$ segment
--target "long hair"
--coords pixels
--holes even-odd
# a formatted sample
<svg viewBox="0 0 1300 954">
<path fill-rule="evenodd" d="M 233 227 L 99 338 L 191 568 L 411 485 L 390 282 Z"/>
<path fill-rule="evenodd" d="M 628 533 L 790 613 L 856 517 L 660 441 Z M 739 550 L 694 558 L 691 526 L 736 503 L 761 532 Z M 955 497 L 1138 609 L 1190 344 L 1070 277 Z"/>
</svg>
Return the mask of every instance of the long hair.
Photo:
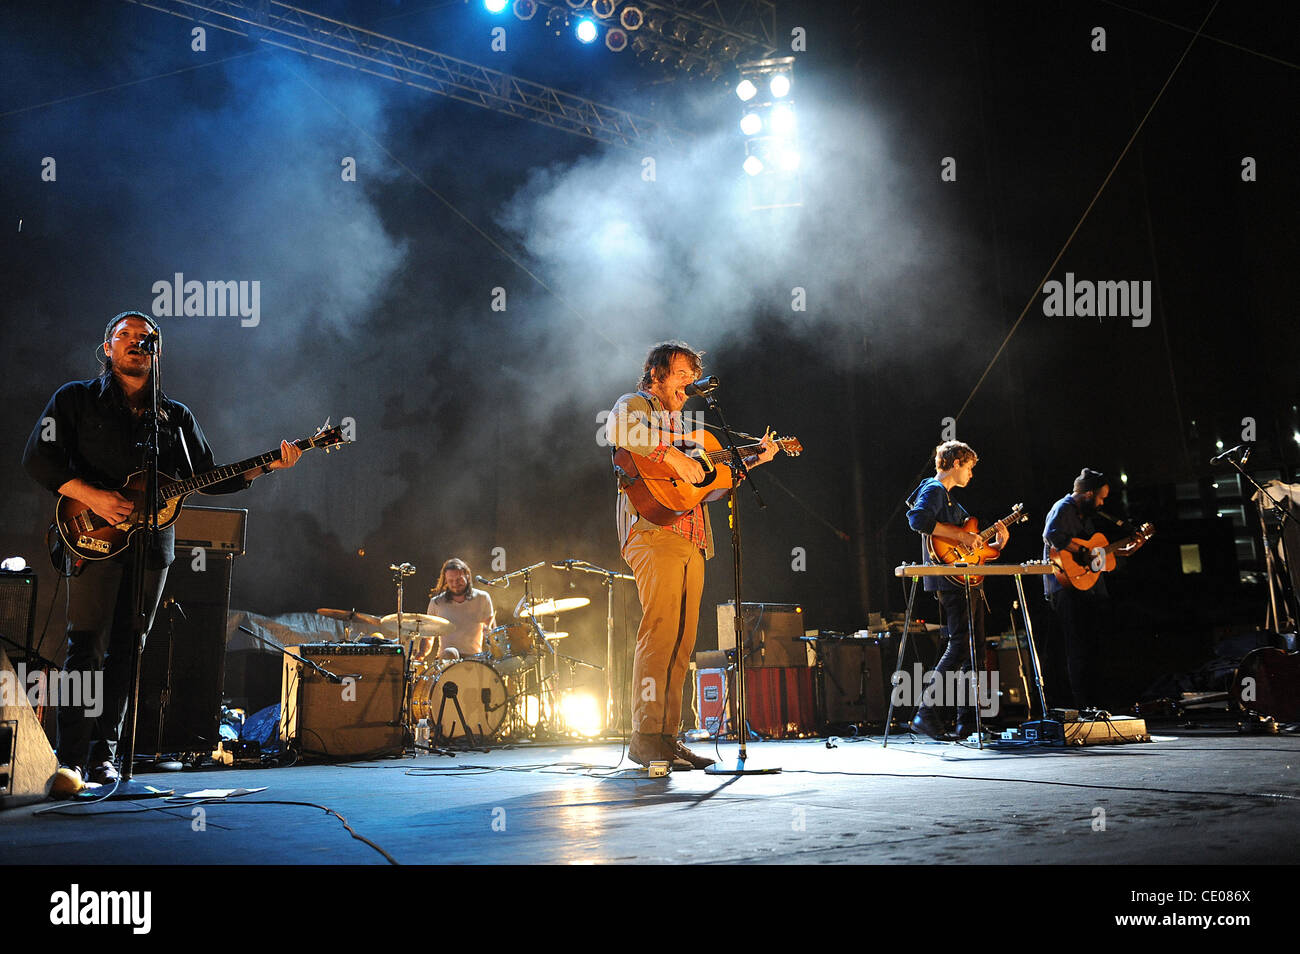
<svg viewBox="0 0 1300 954">
<path fill-rule="evenodd" d="M 700 378 L 702 371 L 702 357 L 705 352 L 698 352 L 691 348 L 683 341 L 671 340 L 656 345 L 648 353 L 643 366 L 643 371 L 638 386 L 642 390 L 647 390 L 658 380 L 662 379 L 670 370 L 674 358 L 679 355 L 686 357 L 690 363 L 695 377 Z"/>
<path fill-rule="evenodd" d="M 447 582 L 446 575 L 449 568 L 461 569 L 466 574 L 469 584 L 468 589 L 472 589 L 473 575 L 469 566 L 465 561 L 454 557 L 447 560 L 441 568 L 438 580 L 430 594 L 430 599 L 436 599 L 442 597 L 447 591 Z"/>
</svg>

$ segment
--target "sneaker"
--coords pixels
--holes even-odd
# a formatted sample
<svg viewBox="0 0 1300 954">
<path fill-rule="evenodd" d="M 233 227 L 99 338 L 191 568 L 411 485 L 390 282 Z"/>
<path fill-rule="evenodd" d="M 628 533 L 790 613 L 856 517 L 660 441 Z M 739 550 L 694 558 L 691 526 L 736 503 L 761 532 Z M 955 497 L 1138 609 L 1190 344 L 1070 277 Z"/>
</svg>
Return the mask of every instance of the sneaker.
<svg viewBox="0 0 1300 954">
<path fill-rule="evenodd" d="M 100 784 L 112 784 L 118 781 L 119 776 L 117 770 L 111 761 L 105 761 L 89 770 L 88 781 Z"/>
</svg>

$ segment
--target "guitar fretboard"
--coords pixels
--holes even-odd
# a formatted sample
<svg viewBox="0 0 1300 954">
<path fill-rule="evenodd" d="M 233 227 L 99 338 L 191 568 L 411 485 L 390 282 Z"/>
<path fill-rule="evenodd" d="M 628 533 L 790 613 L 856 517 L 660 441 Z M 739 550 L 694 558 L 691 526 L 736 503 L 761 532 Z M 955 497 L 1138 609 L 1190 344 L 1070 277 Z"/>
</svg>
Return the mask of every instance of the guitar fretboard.
<svg viewBox="0 0 1300 954">
<path fill-rule="evenodd" d="M 278 448 L 261 455 L 231 464 L 215 468 L 187 479 L 163 484 L 160 488 L 160 496 L 165 500 L 200 490 L 229 479 L 248 471 L 273 463 L 281 458 L 281 452 Z M 313 439 L 305 439 L 293 442 L 295 446 L 304 451 L 316 445 Z"/>
</svg>

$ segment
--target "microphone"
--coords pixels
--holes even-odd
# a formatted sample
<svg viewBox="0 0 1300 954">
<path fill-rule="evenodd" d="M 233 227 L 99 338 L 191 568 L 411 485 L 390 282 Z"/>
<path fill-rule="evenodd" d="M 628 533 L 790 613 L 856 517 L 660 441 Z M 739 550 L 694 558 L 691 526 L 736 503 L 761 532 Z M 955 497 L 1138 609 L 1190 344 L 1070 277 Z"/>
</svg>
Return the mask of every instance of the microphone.
<svg viewBox="0 0 1300 954">
<path fill-rule="evenodd" d="M 1217 464 L 1237 453 L 1241 453 L 1240 464 L 1244 465 L 1247 461 L 1254 445 L 1242 444 L 1231 448 L 1210 459 L 1210 464 Z"/>
<path fill-rule="evenodd" d="M 157 330 L 148 334 L 133 346 L 136 349 L 145 354 L 157 354 L 160 346 L 160 334 Z"/>
<path fill-rule="evenodd" d="M 688 396 L 705 395 L 711 392 L 718 387 L 720 382 L 716 376 L 709 375 L 687 385 L 684 390 Z"/>
<path fill-rule="evenodd" d="M 475 581 L 486 586 L 509 586 L 509 582 L 507 579 L 504 583 L 497 581 L 489 580 L 480 575 L 475 575 Z"/>
</svg>

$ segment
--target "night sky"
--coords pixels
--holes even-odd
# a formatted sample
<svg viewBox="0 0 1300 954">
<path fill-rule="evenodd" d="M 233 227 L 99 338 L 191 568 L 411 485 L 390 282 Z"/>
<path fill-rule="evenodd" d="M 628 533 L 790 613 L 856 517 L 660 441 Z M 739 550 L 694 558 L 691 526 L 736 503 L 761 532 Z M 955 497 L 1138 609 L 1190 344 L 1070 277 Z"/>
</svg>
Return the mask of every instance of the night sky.
<svg viewBox="0 0 1300 954">
<path fill-rule="evenodd" d="M 3 548 L 42 569 L 39 632 L 56 585 L 41 548 L 53 501 L 22 472 L 20 451 L 47 398 L 63 382 L 96 374 L 94 352 L 106 318 L 129 307 L 151 311 L 158 280 L 260 281 L 258 324 L 231 317 L 164 317 L 164 388 L 194 410 L 221 462 L 247 457 L 311 432 L 328 416 L 355 422 L 356 445 L 259 482 L 241 497 L 191 501 L 250 508 L 248 552 L 235 563 L 232 607 L 268 614 L 332 606 L 391 612 L 390 562 L 417 564 L 414 604 L 421 604 L 443 558 L 459 554 L 479 572 L 571 557 L 621 569 L 614 524 L 614 486 L 597 416 L 635 383 L 647 348 L 672 336 L 703 350 L 732 424 L 799 436 L 806 450 L 758 472 L 765 511 L 743 493 L 746 600 L 803 603 L 810 628 L 861 629 L 867 612 L 903 608 L 889 568 L 919 552 L 901 512 L 949 418 L 982 459 L 963 503 L 986 522 L 1023 500 L 1032 518 L 1013 535 L 1011 558 L 1037 557 L 1043 516 L 1084 465 L 1127 476 L 1129 514 L 1173 528 L 1175 487 L 1211 479 L 1209 457 L 1255 423 L 1253 468 L 1291 481 L 1300 463 L 1296 324 L 1300 53 L 1291 4 L 1242 2 L 777 3 L 779 54 L 802 26 L 807 50 L 794 53 L 803 205 L 797 209 L 750 211 L 732 86 L 648 70 L 633 59 L 464 3 L 303 1 L 306 9 L 658 119 L 691 134 L 689 145 L 612 147 L 210 28 L 203 53 L 191 49 L 192 22 L 128 2 L 49 2 L 6 13 L 0 122 L 3 338 Z M 1039 282 L 1150 282 L 1149 319 L 1047 316 Z M 601 588 L 548 571 L 537 578 L 547 595 L 588 594 L 598 605 L 565 619 L 571 653 L 600 662 L 605 638 Z M 719 557 L 708 566 L 700 647 L 714 645 L 713 604 L 728 598 L 731 575 L 723 511 L 714 507 Z M 1170 598 L 1156 570 L 1178 554 L 1151 546 L 1146 601 Z M 635 591 L 619 591 L 619 625 L 637 619 Z M 62 638 L 58 606 L 42 647 L 54 654 Z M 489 48 L 495 24 L 507 28 L 506 52 Z M 356 182 L 340 175 L 344 157 L 356 159 Z M 998 628 L 1007 594 L 991 591 Z"/>
</svg>

